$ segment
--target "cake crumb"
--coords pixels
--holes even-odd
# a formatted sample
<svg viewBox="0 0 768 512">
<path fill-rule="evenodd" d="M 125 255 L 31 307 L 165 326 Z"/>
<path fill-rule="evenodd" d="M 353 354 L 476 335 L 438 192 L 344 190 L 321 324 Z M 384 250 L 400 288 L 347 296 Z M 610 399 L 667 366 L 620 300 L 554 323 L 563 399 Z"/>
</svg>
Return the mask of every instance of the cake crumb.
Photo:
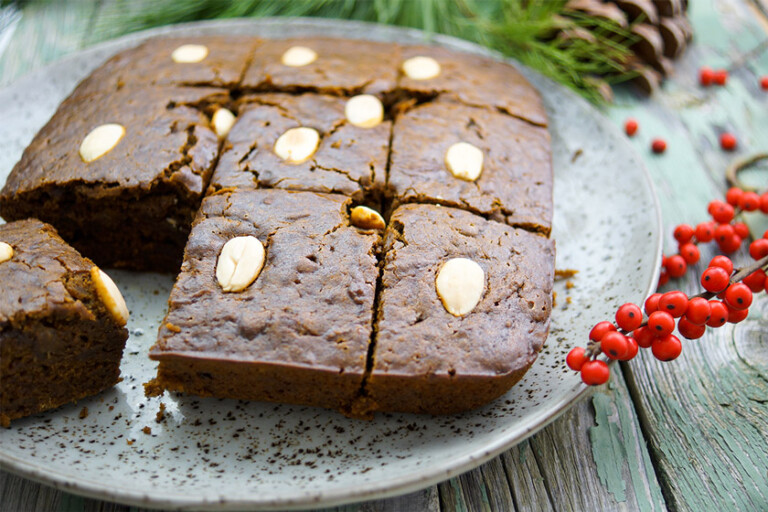
<svg viewBox="0 0 768 512">
<path fill-rule="evenodd" d="M 573 283 L 574 282 L 569 280 L 569 281 L 566 282 L 566 289 L 571 289 L 576 285 Z"/>
<path fill-rule="evenodd" d="M 88 417 L 89 412 L 87 407 L 83 407 L 80 412 L 79 414 L 79 418 L 82 419 L 84 419 Z"/>
<path fill-rule="evenodd" d="M 127 445 L 131 446 L 132 445 L 133 445 L 135 441 L 132 439 L 127 439 L 126 441 Z"/>
<path fill-rule="evenodd" d="M 572 302 L 572 298 L 569 296 L 567 296 L 566 299 L 566 303 L 570 305 Z"/>
<path fill-rule="evenodd" d="M 151 435 L 152 433 L 152 431 L 150 427 L 148 426 L 146 426 L 142 428 L 142 432 L 147 435 Z"/>
<path fill-rule="evenodd" d="M 553 291 L 552 296 L 552 308 L 557 307 L 557 292 L 555 291 Z"/>
<path fill-rule="evenodd" d="M 175 333 L 177 333 L 181 332 L 181 328 L 169 322 L 168 321 L 165 325 L 167 329 Z"/>
<path fill-rule="evenodd" d="M 164 403 L 160 401 L 159 408 L 159 409 L 156 415 L 155 421 L 160 424 L 165 418 L 165 410 L 166 408 Z"/>
<path fill-rule="evenodd" d="M 555 279 L 556 281 L 569 278 L 574 276 L 580 271 L 571 269 L 555 269 Z"/>
</svg>

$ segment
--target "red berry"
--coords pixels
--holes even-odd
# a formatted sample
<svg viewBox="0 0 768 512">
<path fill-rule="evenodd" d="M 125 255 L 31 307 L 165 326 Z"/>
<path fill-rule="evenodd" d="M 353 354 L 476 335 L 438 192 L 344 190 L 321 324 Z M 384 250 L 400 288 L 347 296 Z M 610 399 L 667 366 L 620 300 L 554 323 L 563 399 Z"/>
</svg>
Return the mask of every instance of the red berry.
<svg viewBox="0 0 768 512">
<path fill-rule="evenodd" d="M 672 255 L 667 260 L 666 269 L 670 277 L 675 278 L 682 277 L 686 272 L 687 268 L 687 264 L 685 260 L 682 256 L 678 255 Z"/>
<path fill-rule="evenodd" d="M 666 141 L 660 138 L 656 138 L 652 140 L 651 148 L 654 153 L 659 154 L 663 153 L 666 149 L 667 146 Z"/>
<path fill-rule="evenodd" d="M 717 200 L 715 200 L 709 203 L 708 211 L 716 221 L 722 224 L 726 224 L 730 223 L 734 216 L 734 207 L 724 202 Z"/>
<path fill-rule="evenodd" d="M 760 197 L 760 211 L 763 213 L 768 214 L 768 192 L 764 192 Z"/>
<path fill-rule="evenodd" d="M 728 307 L 735 310 L 745 310 L 752 304 L 753 298 L 752 292 L 746 284 L 742 283 L 734 283 L 728 287 L 725 293 L 725 302 Z"/>
<path fill-rule="evenodd" d="M 688 304 L 688 297 L 683 291 L 671 291 L 662 295 L 659 301 L 659 310 L 669 313 L 672 317 L 677 318 L 681 317 L 686 311 Z"/>
<path fill-rule="evenodd" d="M 606 363 L 600 360 L 593 360 L 584 363 L 581 369 L 581 377 L 583 382 L 588 385 L 601 385 L 607 382 L 610 376 L 610 371 Z"/>
<path fill-rule="evenodd" d="M 764 289 L 767 294 L 768 292 L 768 277 L 767 277 L 764 284 Z"/>
<path fill-rule="evenodd" d="M 714 237 L 718 244 L 724 243 L 728 240 L 730 240 L 735 233 L 735 228 L 730 224 L 727 223 L 718 225 L 715 229 Z"/>
<path fill-rule="evenodd" d="M 653 312 L 658 310 L 658 306 L 659 300 L 662 294 L 660 293 L 654 293 L 645 300 L 644 307 L 645 311 L 649 316 Z"/>
<path fill-rule="evenodd" d="M 718 242 L 718 246 L 723 252 L 727 254 L 731 254 L 735 252 L 740 248 L 742 240 L 738 235 L 734 233 L 730 238 L 722 242 Z"/>
<path fill-rule="evenodd" d="M 724 269 L 720 267 L 709 267 L 703 272 L 701 279 L 701 283 L 705 290 L 712 293 L 718 293 L 724 290 L 728 287 L 730 274 Z"/>
<path fill-rule="evenodd" d="M 731 187 L 726 194 L 726 202 L 734 207 L 739 205 L 739 202 L 744 193 L 743 190 L 737 187 Z"/>
<path fill-rule="evenodd" d="M 759 195 L 753 191 L 749 191 L 744 193 L 739 203 L 739 207 L 743 210 L 748 211 L 753 211 L 757 210 L 760 206 L 761 199 Z"/>
<path fill-rule="evenodd" d="M 635 340 L 639 347 L 645 348 L 649 348 L 656 337 L 652 330 L 648 326 L 644 326 L 635 330 L 632 334 L 633 339 Z"/>
<path fill-rule="evenodd" d="M 661 287 L 668 283 L 668 282 L 670 278 L 669 273 L 665 270 L 667 269 L 663 269 L 660 273 L 658 285 L 657 287 Z"/>
<path fill-rule="evenodd" d="M 714 300 L 710 300 L 710 307 L 711 311 L 710 316 L 710 320 L 706 324 L 707 326 L 715 328 L 723 326 L 727 323 L 729 314 L 727 306 L 721 302 Z"/>
<path fill-rule="evenodd" d="M 710 318 L 711 310 L 710 304 L 708 300 L 701 297 L 695 297 L 690 299 L 686 309 L 685 316 L 688 321 L 696 325 L 705 325 Z"/>
<path fill-rule="evenodd" d="M 661 338 L 654 340 L 651 349 L 654 356 L 661 361 L 670 361 L 675 359 L 682 353 L 682 344 L 678 338 L 671 334 L 669 334 Z"/>
<path fill-rule="evenodd" d="M 585 355 L 585 349 L 581 347 L 574 347 L 568 354 L 566 358 L 566 363 L 568 367 L 572 370 L 576 371 L 580 371 L 584 363 L 589 360 Z"/>
<path fill-rule="evenodd" d="M 679 251 L 681 255 L 688 265 L 694 265 L 699 261 L 700 257 L 700 252 L 698 248 L 695 244 L 691 243 L 685 243 L 680 246 Z"/>
<path fill-rule="evenodd" d="M 766 274 L 764 270 L 759 269 L 754 272 L 750 274 L 741 281 L 748 286 L 753 293 L 758 293 L 763 291 L 764 286 L 766 279 Z"/>
<path fill-rule="evenodd" d="M 768 90 L 768 76 L 763 76 L 762 78 L 761 76 L 760 82 L 761 88 L 764 90 Z"/>
<path fill-rule="evenodd" d="M 647 322 L 648 327 L 655 336 L 658 337 L 664 336 L 671 333 L 674 329 L 675 325 L 675 321 L 671 314 L 663 311 L 657 311 L 650 314 Z"/>
<path fill-rule="evenodd" d="M 620 360 L 624 361 L 628 361 L 632 359 L 637 355 L 639 348 L 637 341 L 631 337 L 626 337 L 628 344 L 628 348 L 626 354 Z"/>
<path fill-rule="evenodd" d="M 637 131 L 639 126 L 637 121 L 633 118 L 630 118 L 626 120 L 625 125 L 625 132 L 628 136 L 632 137 Z"/>
<path fill-rule="evenodd" d="M 710 267 L 719 267 L 725 269 L 729 277 L 733 271 L 734 268 L 732 260 L 726 256 L 718 255 L 711 259 L 708 265 Z"/>
<path fill-rule="evenodd" d="M 712 79 L 713 83 L 717 85 L 722 86 L 726 85 L 728 77 L 728 73 L 726 69 L 715 70 Z"/>
<path fill-rule="evenodd" d="M 627 338 L 626 336 L 618 332 L 613 331 L 606 334 L 600 342 L 600 347 L 603 353 L 611 359 L 619 359 L 625 356 L 629 348 Z"/>
<path fill-rule="evenodd" d="M 701 85 L 706 87 L 711 85 L 713 81 L 714 76 L 714 72 L 712 68 L 706 66 L 702 66 L 699 71 L 699 80 Z"/>
<path fill-rule="evenodd" d="M 739 310 L 727 307 L 728 311 L 728 323 L 736 324 L 742 321 L 747 318 L 748 314 L 748 309 Z"/>
<path fill-rule="evenodd" d="M 749 237 L 749 229 L 747 225 L 743 223 L 734 223 L 733 225 L 734 233 L 741 239 L 745 239 Z"/>
<path fill-rule="evenodd" d="M 643 313 L 639 306 L 632 303 L 626 303 L 618 309 L 615 317 L 617 325 L 625 331 L 630 332 L 639 327 L 643 319 Z"/>
<path fill-rule="evenodd" d="M 702 337 L 706 330 L 705 325 L 698 325 L 691 322 L 685 317 L 681 317 L 678 323 L 678 330 L 680 334 L 684 337 L 688 339 L 697 339 Z"/>
<path fill-rule="evenodd" d="M 697 225 L 695 230 L 695 234 L 697 241 L 704 243 L 710 242 L 714 236 L 715 222 L 705 222 Z"/>
<path fill-rule="evenodd" d="M 589 336 L 590 340 L 598 342 L 609 332 L 616 331 L 616 327 L 610 322 L 606 321 L 601 321 L 594 326 L 590 332 Z"/>
<path fill-rule="evenodd" d="M 737 141 L 734 135 L 727 132 L 720 135 L 720 144 L 722 149 L 728 151 L 733 151 L 737 145 Z"/>
<path fill-rule="evenodd" d="M 684 244 L 691 241 L 694 234 L 694 228 L 687 224 L 681 224 L 676 227 L 673 234 L 674 238 L 677 240 L 679 244 Z"/>
<path fill-rule="evenodd" d="M 768 239 L 762 238 L 753 241 L 750 245 L 749 250 L 750 255 L 753 259 L 758 260 L 763 258 L 768 255 Z"/>
</svg>

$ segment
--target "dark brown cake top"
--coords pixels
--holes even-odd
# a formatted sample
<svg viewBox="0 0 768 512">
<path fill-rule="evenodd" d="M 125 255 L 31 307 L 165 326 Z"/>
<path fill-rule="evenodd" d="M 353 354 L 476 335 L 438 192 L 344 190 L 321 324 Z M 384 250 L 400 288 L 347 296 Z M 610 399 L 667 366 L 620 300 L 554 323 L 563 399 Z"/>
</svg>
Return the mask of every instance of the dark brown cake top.
<svg viewBox="0 0 768 512">
<path fill-rule="evenodd" d="M 231 87 L 238 85 L 245 71 L 246 66 L 259 42 L 256 38 L 241 36 L 204 36 L 200 37 L 166 38 L 151 38 L 134 48 L 119 53 L 103 64 L 79 85 L 79 93 L 94 93 L 114 91 L 126 86 L 160 86 L 197 85 Z"/>
<path fill-rule="evenodd" d="M 126 87 L 119 91 L 99 96 L 77 96 L 67 99 L 26 149 L 8 179 L 0 198 L 36 189 L 78 184 L 83 188 L 93 188 L 95 194 L 109 194 L 109 188 L 136 188 L 145 192 L 162 184 L 179 190 L 181 194 L 200 195 L 205 187 L 218 151 L 219 141 L 209 126 L 209 119 L 198 109 L 187 106 L 222 94 L 221 90 L 204 88 Z M 111 133 L 96 135 L 95 147 L 105 150 L 101 156 L 89 162 L 84 161 L 83 143 L 94 130 L 105 125 L 121 126 L 125 134 L 118 138 Z"/>
<path fill-rule="evenodd" d="M 383 121 L 371 127 L 356 126 L 347 119 L 345 110 L 350 99 L 312 94 L 291 95 L 287 94 L 265 94 L 243 98 L 237 122 L 228 135 L 228 149 L 223 152 L 211 183 L 217 188 L 238 186 L 248 188 L 261 187 L 341 193 L 360 199 L 365 191 L 383 187 L 385 180 L 391 122 Z M 302 127 L 316 131 L 313 141 L 296 139 L 288 144 L 298 146 L 310 144 L 309 149 L 314 148 L 302 162 L 286 160 L 277 143 L 288 131 Z"/>
<path fill-rule="evenodd" d="M 93 316 L 88 308 L 70 292 L 66 285 L 75 274 L 89 274 L 93 264 L 64 242 L 52 227 L 39 221 L 31 219 L 0 225 L 0 242 L 10 245 L 13 249 L 11 258 L 0 263 L 0 281 L 2 288 L 0 295 L 0 328 L 5 325 L 17 326 L 22 324 L 30 318 L 54 317 L 74 314 L 82 318 Z"/>
<path fill-rule="evenodd" d="M 417 106 L 399 117 L 394 125 L 388 185 L 398 200 L 405 202 L 437 203 L 465 209 L 511 224 L 548 234 L 551 227 L 553 175 L 550 154 L 550 138 L 546 128 L 532 126 L 528 123 L 504 114 L 466 106 L 457 102 L 435 101 Z M 473 180 L 462 179 L 451 172 L 448 150 L 459 143 L 470 144 L 482 157 L 482 169 L 478 178 Z"/>
<path fill-rule="evenodd" d="M 397 71 L 400 58 L 398 45 L 368 41 L 327 38 L 302 38 L 300 39 L 265 40 L 257 48 L 242 83 L 245 89 L 266 90 L 297 91 L 307 90 L 337 95 L 346 95 L 364 93 L 375 94 L 395 89 L 397 81 Z"/>
<path fill-rule="evenodd" d="M 378 329 L 373 371 L 405 375 L 447 374 L 452 371 L 458 376 L 482 376 L 507 374 L 525 367 L 533 361 L 544 343 L 548 330 L 554 262 L 554 243 L 541 236 L 483 219 L 465 211 L 430 205 L 404 205 L 394 212 L 385 236 L 386 259 L 383 273 Z M 455 316 L 446 309 L 436 286 L 437 275 L 443 265 L 453 258 L 466 258 L 478 264 L 483 271 L 485 281 L 480 300 L 471 311 L 461 316 Z"/>
<path fill-rule="evenodd" d="M 487 58 L 476 55 L 458 52 L 435 46 L 403 46 L 401 52 L 401 76 L 399 86 L 407 91 L 428 96 L 438 95 L 457 100 L 468 105 L 496 109 L 535 125 L 547 126 L 546 113 L 538 93 L 523 76 L 512 66 Z M 433 69 L 434 63 L 414 61 L 414 76 L 423 75 L 417 79 L 411 78 L 407 72 L 409 68 L 408 60 L 422 57 L 436 61 L 438 67 Z"/>
<path fill-rule="evenodd" d="M 270 190 L 240 190 L 235 192 L 216 194 L 205 199 L 187 245 L 184 264 L 170 299 L 170 310 L 151 355 L 155 358 L 175 355 L 293 365 L 360 373 L 364 371 L 371 326 L 377 271 L 376 248 L 380 238 L 378 234 L 349 226 L 348 213 L 349 199 L 344 196 Z M 216 277 L 217 263 L 224 244 L 239 236 L 254 236 L 266 247 L 266 261 L 256 280 L 241 292 L 224 292 Z"/>
</svg>

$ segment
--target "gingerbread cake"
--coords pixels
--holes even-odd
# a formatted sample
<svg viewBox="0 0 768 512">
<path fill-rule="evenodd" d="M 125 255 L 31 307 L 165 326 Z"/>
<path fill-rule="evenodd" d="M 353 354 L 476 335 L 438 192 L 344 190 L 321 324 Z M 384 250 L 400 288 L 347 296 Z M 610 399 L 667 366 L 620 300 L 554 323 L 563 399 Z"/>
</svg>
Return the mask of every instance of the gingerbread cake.
<svg viewBox="0 0 768 512">
<path fill-rule="evenodd" d="M 212 38 L 152 39 L 109 60 L 82 82 L 28 147 L 0 194 L 0 214 L 11 220 L 35 213 L 57 225 L 63 237 L 101 264 L 174 272 L 183 261 L 151 359 L 159 360 L 158 377 L 147 387 L 150 394 L 171 390 L 201 395 L 318 405 L 363 418 L 378 410 L 447 414 L 477 407 L 508 391 L 534 361 L 548 333 L 554 258 L 551 230 L 553 180 L 546 115 L 537 92 L 514 67 L 498 61 L 436 47 L 321 38 L 272 40 L 223 36 Z"/>
<path fill-rule="evenodd" d="M 62 240 L 51 226 L 36 220 L 26 220 L 0 225 L 0 280 L 3 292 L 0 296 L 0 424 L 7 427 L 12 420 L 49 410 L 100 392 L 114 385 L 120 376 L 119 365 L 128 333 L 125 327 L 128 311 L 120 293 L 106 274 Z"/>
</svg>

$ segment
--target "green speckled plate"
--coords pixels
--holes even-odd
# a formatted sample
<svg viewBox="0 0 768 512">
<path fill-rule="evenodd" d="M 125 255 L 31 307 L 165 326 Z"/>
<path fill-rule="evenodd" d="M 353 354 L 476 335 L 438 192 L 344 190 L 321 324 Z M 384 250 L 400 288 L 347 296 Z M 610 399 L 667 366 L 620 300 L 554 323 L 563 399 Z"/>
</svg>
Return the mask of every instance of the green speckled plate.
<svg viewBox="0 0 768 512">
<path fill-rule="evenodd" d="M 111 271 L 131 310 L 130 333 L 122 366 L 123 380 L 111 390 L 79 403 L 16 422 L 0 432 L 0 463 L 4 469 L 80 494 L 128 503 L 161 507 L 224 509 L 280 509 L 325 506 L 410 492 L 474 468 L 545 426 L 587 391 L 576 374 L 565 370 L 563 359 L 572 345 L 584 343 L 591 324 L 610 316 L 621 302 L 642 300 L 655 284 L 660 260 L 660 214 L 652 184 L 633 148 L 617 129 L 582 99 L 530 70 L 521 70 L 541 92 L 550 117 L 555 173 L 554 237 L 557 243 L 557 268 L 579 270 L 570 289 L 556 282 L 557 299 L 550 336 L 538 361 L 521 382 L 506 395 L 478 411 L 445 418 L 383 413 L 370 422 L 351 420 L 331 411 L 314 408 L 187 397 L 144 398 L 141 384 L 154 376 L 155 366 L 146 356 L 165 312 L 173 276 Z M 250 34 L 274 38 L 319 35 L 415 43 L 425 42 L 425 35 L 418 31 L 343 21 L 281 19 L 219 21 L 164 28 L 133 35 L 93 47 L 29 75 L 0 92 L 5 121 L 0 126 L 0 183 L 4 180 L 24 148 L 76 83 L 107 57 L 148 37 L 161 34 Z M 435 36 L 434 43 L 461 51 L 488 55 L 485 49 L 456 39 Z M 161 402 L 165 407 L 164 419 L 157 421 Z M 87 418 L 78 418 L 83 407 L 89 408 Z"/>
</svg>

